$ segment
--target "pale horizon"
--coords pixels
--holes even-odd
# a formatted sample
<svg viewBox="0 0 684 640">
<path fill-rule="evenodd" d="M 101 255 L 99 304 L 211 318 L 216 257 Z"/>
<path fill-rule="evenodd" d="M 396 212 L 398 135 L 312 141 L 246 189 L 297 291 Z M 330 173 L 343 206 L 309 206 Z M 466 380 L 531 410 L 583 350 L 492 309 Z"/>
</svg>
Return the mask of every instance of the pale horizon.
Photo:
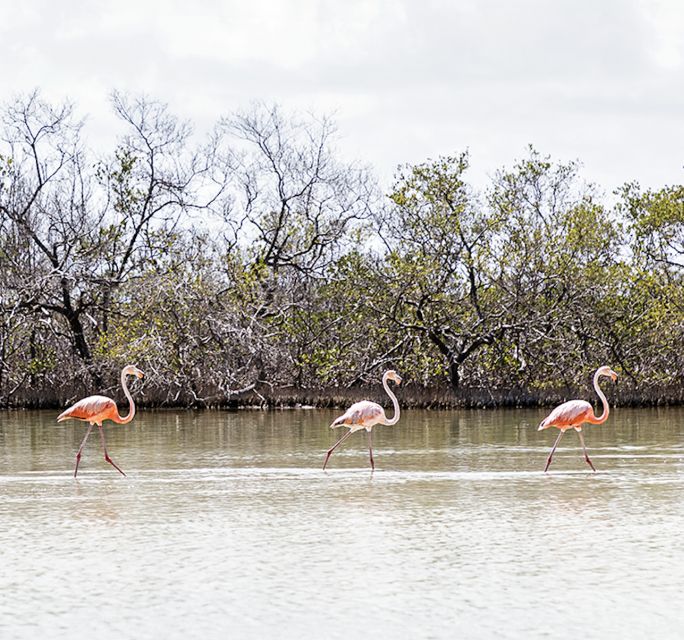
<svg viewBox="0 0 684 640">
<path fill-rule="evenodd" d="M 49 101 L 73 100 L 78 114 L 87 116 L 86 137 L 96 149 L 107 150 L 116 131 L 108 97 L 114 89 L 166 101 L 173 113 L 190 120 L 200 133 L 217 120 L 256 101 L 275 102 L 284 108 L 333 115 L 339 130 L 338 148 L 345 159 L 369 163 L 386 187 L 397 166 L 470 150 L 470 181 L 481 187 L 496 170 L 525 155 L 528 144 L 560 161 L 580 160 L 584 177 L 608 193 L 632 179 L 651 189 L 682 182 L 684 159 L 684 95 L 684 5 L 671 1 L 578 3 L 504 2 L 415 3 L 354 1 L 343 5 L 302 0 L 285 4 L 264 0 L 249 4 L 203 0 L 190 7 L 179 2 L 138 4 L 125 0 L 115 6 L 71 0 L 55 5 L 39 0 L 0 7 L 0 94 L 3 102 L 37 87 Z"/>
</svg>

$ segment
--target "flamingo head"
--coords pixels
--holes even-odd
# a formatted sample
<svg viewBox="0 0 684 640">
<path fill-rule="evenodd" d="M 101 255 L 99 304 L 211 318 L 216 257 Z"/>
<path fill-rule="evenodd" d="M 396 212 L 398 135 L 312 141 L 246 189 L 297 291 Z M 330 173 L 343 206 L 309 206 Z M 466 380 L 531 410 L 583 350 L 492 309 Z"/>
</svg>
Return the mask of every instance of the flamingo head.
<svg viewBox="0 0 684 640">
<path fill-rule="evenodd" d="M 125 375 L 134 375 L 138 377 L 138 378 L 142 378 L 144 377 L 144 373 L 135 366 L 133 365 L 127 365 L 124 369 L 123 371 Z"/>
<path fill-rule="evenodd" d="M 402 378 L 398 375 L 396 371 L 392 370 L 388 370 L 384 375 L 385 379 L 394 381 L 397 385 L 401 384 L 402 380 Z"/>
<path fill-rule="evenodd" d="M 618 375 L 608 366 L 603 366 L 598 369 L 597 374 L 598 375 L 610 377 L 614 382 L 617 379 Z"/>
</svg>

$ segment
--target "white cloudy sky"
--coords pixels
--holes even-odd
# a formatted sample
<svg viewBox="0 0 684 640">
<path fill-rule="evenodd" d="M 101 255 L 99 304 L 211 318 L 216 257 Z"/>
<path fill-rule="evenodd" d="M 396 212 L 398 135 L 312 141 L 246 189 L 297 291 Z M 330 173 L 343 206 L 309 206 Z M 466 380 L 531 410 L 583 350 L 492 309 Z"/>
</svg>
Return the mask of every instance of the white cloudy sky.
<svg viewBox="0 0 684 640">
<path fill-rule="evenodd" d="M 369 161 L 386 180 L 398 164 L 471 149 L 473 181 L 480 183 L 497 168 L 524 154 L 528 142 L 560 159 L 582 159 L 585 176 L 609 190 L 631 178 L 655 187 L 684 180 L 684 4 L 681 0 L 269 0 L 115 0 L 1 0 L 0 5 L 0 100 L 38 86 L 49 99 L 71 98 L 89 118 L 89 138 L 104 147 L 113 131 L 107 100 L 111 88 L 144 93 L 166 100 L 175 112 L 192 119 L 201 130 L 219 117 L 258 99 L 335 115 L 342 136 L 340 147 L 345 156 Z"/>
</svg>

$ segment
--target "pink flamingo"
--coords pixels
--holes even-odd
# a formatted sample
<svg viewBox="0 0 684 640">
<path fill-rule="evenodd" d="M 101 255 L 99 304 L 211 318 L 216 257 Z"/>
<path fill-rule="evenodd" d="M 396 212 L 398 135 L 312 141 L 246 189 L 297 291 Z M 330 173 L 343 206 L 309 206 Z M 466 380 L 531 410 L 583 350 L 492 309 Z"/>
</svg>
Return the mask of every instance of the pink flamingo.
<svg viewBox="0 0 684 640">
<path fill-rule="evenodd" d="M 108 397 L 97 395 L 90 396 L 79 401 L 70 407 L 58 416 L 57 421 L 60 422 L 69 419 L 76 419 L 89 422 L 89 426 L 77 453 L 74 474 L 76 478 L 81 455 L 84 447 L 94 425 L 97 425 L 100 433 L 105 460 L 109 463 L 123 475 L 127 476 L 113 461 L 109 456 L 106 447 L 104 434 L 102 428 L 102 422 L 107 419 L 119 424 L 126 424 L 132 421 L 135 414 L 135 406 L 131 395 L 128 389 L 126 379 L 126 375 L 134 375 L 140 378 L 144 376 L 143 372 L 133 365 L 128 365 L 121 371 L 121 382 L 125 394 L 129 401 L 129 413 L 124 419 L 120 416 L 115 401 Z"/>
<path fill-rule="evenodd" d="M 594 471 L 596 471 L 587 453 L 582 431 L 582 423 L 601 424 L 606 421 L 609 415 L 609 406 L 606 398 L 598 385 L 599 377 L 604 376 L 610 377 L 615 381 L 618 375 L 608 366 L 602 366 L 596 372 L 593 379 L 593 386 L 603 405 L 603 412 L 600 417 L 596 417 L 591 404 L 583 400 L 574 400 L 563 403 L 554 409 L 540 424 L 538 430 L 542 430 L 552 427 L 558 428 L 560 432 L 548 457 L 544 471 L 547 471 L 551 463 L 553 455 L 560 440 L 566 430 L 573 428 L 577 431 L 584 453 L 585 460 Z"/>
<path fill-rule="evenodd" d="M 394 414 L 392 419 L 387 418 L 383 409 L 379 404 L 369 401 L 363 401 L 353 404 L 345 413 L 334 420 L 330 428 L 349 426 L 349 431 L 340 438 L 327 452 L 323 467 L 324 471 L 332 452 L 351 434 L 365 428 L 367 432 L 371 466 L 374 471 L 374 462 L 372 448 L 372 436 L 371 429 L 375 424 L 394 425 L 400 420 L 400 408 L 396 397 L 388 387 L 388 380 L 394 381 L 398 386 L 403 379 L 393 370 L 387 370 L 383 376 L 382 381 L 384 389 L 393 402 Z"/>
</svg>

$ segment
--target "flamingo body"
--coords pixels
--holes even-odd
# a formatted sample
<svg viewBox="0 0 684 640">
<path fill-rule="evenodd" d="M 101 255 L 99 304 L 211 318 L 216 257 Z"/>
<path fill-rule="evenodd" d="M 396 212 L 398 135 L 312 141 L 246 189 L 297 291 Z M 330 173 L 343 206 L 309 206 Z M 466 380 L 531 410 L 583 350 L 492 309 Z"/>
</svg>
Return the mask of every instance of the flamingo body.
<svg viewBox="0 0 684 640">
<path fill-rule="evenodd" d="M 82 399 L 67 409 L 57 417 L 57 421 L 61 422 L 68 419 L 76 419 L 96 424 L 108 419 L 116 422 L 119 417 L 117 405 L 111 398 L 99 395 L 94 395 L 86 398 Z"/>
<path fill-rule="evenodd" d="M 602 366 L 594 373 L 593 386 L 603 405 L 603 413 L 597 418 L 590 403 L 583 400 L 572 400 L 564 403 L 555 408 L 540 424 L 538 429 L 542 430 L 552 427 L 558 428 L 560 432 L 549 454 L 544 471 L 548 470 L 557 446 L 566 430 L 573 428 L 578 434 L 583 450 L 585 460 L 594 472 L 594 466 L 589 457 L 586 448 L 582 431 L 583 423 L 596 424 L 601 424 L 607 420 L 610 410 L 607 400 L 597 383 L 601 376 L 607 376 L 617 380 L 617 375 L 609 366 Z"/>
<path fill-rule="evenodd" d="M 571 428 L 581 430 L 581 424 L 585 422 L 591 422 L 596 420 L 592 406 L 589 402 L 582 400 L 573 400 L 564 403 L 555 408 L 542 422 L 539 428 L 544 429 L 552 426 L 564 431 Z"/>
<path fill-rule="evenodd" d="M 372 448 L 372 439 L 371 430 L 375 424 L 393 425 L 398 422 L 400 415 L 400 409 L 396 397 L 390 390 L 388 386 L 388 380 L 393 380 L 396 384 L 400 384 L 402 379 L 394 370 L 388 370 L 383 376 L 382 382 L 385 390 L 392 400 L 394 409 L 394 415 L 392 419 L 387 418 L 384 410 L 379 404 L 369 401 L 362 401 L 355 403 L 343 414 L 334 420 L 330 426 L 331 428 L 348 427 L 349 429 L 327 452 L 323 467 L 324 471 L 332 452 L 348 437 L 353 433 L 365 429 L 367 432 L 371 467 L 374 471 L 374 462 Z"/>
<path fill-rule="evenodd" d="M 330 427 L 335 428 L 345 426 L 349 427 L 351 432 L 355 432 L 365 428 L 368 432 L 376 424 L 387 422 L 387 419 L 384 410 L 379 404 L 369 401 L 361 401 L 354 404 L 343 414 L 334 420 Z"/>
<path fill-rule="evenodd" d="M 67 409 L 58 416 L 57 423 L 70 419 L 75 419 L 88 422 L 89 426 L 76 455 L 76 463 L 73 477 L 77 476 L 78 468 L 83 449 L 94 425 L 98 426 L 105 459 L 109 463 L 123 475 L 126 475 L 113 461 L 108 454 L 102 425 L 103 420 L 110 420 L 119 424 L 127 424 L 132 420 L 135 414 L 135 405 L 126 383 L 126 375 L 134 375 L 141 379 L 144 373 L 132 365 L 128 365 L 121 371 L 121 383 L 125 394 L 129 402 L 129 413 L 125 418 L 120 415 L 115 401 L 109 397 L 98 395 L 90 396 L 79 401 Z"/>
</svg>

